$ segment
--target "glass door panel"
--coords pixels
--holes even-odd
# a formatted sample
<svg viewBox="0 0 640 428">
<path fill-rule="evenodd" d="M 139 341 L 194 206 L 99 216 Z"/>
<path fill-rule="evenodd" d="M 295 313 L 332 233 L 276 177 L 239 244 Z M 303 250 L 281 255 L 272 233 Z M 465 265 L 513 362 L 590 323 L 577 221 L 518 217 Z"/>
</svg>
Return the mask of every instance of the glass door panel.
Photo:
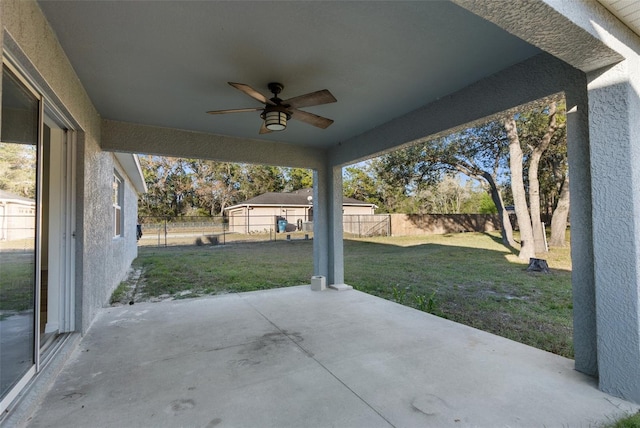
<svg viewBox="0 0 640 428">
<path fill-rule="evenodd" d="M 7 66 L 3 64 L 0 154 L 0 399 L 4 398 L 21 379 L 35 364 L 35 310 L 37 280 L 36 275 L 37 264 L 36 229 L 38 211 L 36 205 L 38 140 L 40 101 Z"/>
</svg>

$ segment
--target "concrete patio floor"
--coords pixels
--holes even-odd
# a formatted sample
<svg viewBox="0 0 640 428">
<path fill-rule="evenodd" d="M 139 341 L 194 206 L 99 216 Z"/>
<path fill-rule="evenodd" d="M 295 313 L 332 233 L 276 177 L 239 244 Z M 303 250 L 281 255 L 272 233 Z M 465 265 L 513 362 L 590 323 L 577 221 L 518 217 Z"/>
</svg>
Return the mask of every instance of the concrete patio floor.
<svg viewBox="0 0 640 428">
<path fill-rule="evenodd" d="M 594 427 L 622 415 L 638 411 L 637 406 L 598 391 L 594 380 L 573 370 L 573 361 L 353 290 L 314 292 L 307 285 L 266 291 L 160 303 L 144 303 L 125 307 L 105 308 L 80 343 L 27 426 L 34 427 L 236 427 L 507 427 Z"/>
</svg>

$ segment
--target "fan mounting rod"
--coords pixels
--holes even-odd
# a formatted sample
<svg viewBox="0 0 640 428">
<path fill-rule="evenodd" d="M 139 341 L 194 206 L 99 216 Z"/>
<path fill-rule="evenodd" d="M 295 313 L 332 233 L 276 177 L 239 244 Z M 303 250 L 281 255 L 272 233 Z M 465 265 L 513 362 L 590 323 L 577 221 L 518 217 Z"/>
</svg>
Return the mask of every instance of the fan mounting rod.
<svg viewBox="0 0 640 428">
<path fill-rule="evenodd" d="M 278 94 L 284 89 L 284 85 L 280 83 L 276 82 L 272 82 L 268 84 L 268 89 L 277 97 Z"/>
</svg>

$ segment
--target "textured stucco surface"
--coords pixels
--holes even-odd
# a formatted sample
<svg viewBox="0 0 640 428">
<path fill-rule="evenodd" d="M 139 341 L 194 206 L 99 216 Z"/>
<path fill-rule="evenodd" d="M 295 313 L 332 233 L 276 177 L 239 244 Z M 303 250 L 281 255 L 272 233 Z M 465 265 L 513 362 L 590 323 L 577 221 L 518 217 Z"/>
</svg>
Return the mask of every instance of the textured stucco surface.
<svg viewBox="0 0 640 428">
<path fill-rule="evenodd" d="M 453 0 L 454 3 L 495 24 L 512 34 L 524 40 L 585 72 L 592 71 L 619 61 L 623 58 L 617 52 L 601 42 L 597 34 L 593 34 L 592 28 L 576 24 L 562 13 L 557 12 L 557 8 L 572 11 L 581 7 L 580 3 L 592 3 L 592 10 L 595 2 L 556 0 L 546 2 L 541 1 L 513 0 L 509 1 L 509 7 L 505 7 L 505 2 L 501 0 L 486 0 L 482 1 L 466 0 Z"/>
<path fill-rule="evenodd" d="M 560 0 L 545 0 L 548 4 L 620 55 L 625 60 L 612 67 L 588 73 L 588 93 L 590 153 L 595 289 L 595 307 L 597 327 L 598 366 L 600 389 L 640 403 L 640 253 L 640 120 L 640 37 L 632 31 L 594 0 L 567 2 Z M 590 54 L 575 46 L 576 51 L 584 55 Z"/>
<path fill-rule="evenodd" d="M 148 154 L 168 156 L 202 158 L 228 162 L 244 162 L 283 166 L 291 166 L 315 169 L 323 166 L 324 158 L 324 150 L 315 148 L 307 148 L 290 144 L 233 137 L 211 134 L 108 120 L 103 120 L 101 146 L 103 150 Z"/>
<path fill-rule="evenodd" d="M 87 162 L 85 172 L 86 191 L 84 201 L 85 205 L 83 247 L 84 257 L 83 282 L 83 312 L 82 319 L 83 331 L 90 325 L 99 309 L 108 303 L 111 293 L 124 277 L 130 264 L 137 255 L 137 243 L 135 234 L 137 217 L 137 194 L 121 166 L 116 162 L 113 154 L 101 151 L 98 146 L 86 144 L 85 149 L 85 158 Z M 115 170 L 124 180 L 124 203 L 122 207 L 124 212 L 123 236 L 114 239 L 112 195 L 112 184 Z"/>
<path fill-rule="evenodd" d="M 594 257 L 596 281 L 596 301 L 600 387 L 609 393 L 640 402 L 640 318 L 638 314 L 639 307 L 640 265 L 640 226 L 638 218 L 640 214 L 640 147 L 639 143 L 640 131 L 640 103 L 637 92 L 632 86 L 631 81 L 638 83 L 638 73 L 632 73 L 631 67 L 638 67 L 638 61 L 626 61 L 590 80 L 589 96 L 592 182 L 594 196 L 593 207 Z"/>
<path fill-rule="evenodd" d="M 332 178 L 327 173 L 327 168 L 322 167 L 313 171 L 313 180 L 315 184 L 313 191 L 314 229 L 313 249 L 314 269 L 314 276 L 321 275 L 326 277 L 329 282 L 329 258 L 330 254 L 329 243 L 329 211 L 328 204 L 329 191 L 328 187 Z"/>
<path fill-rule="evenodd" d="M 563 15 L 572 22 L 574 26 L 578 26 L 605 45 L 609 50 L 616 52 L 616 57 L 611 57 L 612 61 L 604 65 L 612 65 L 620 61 L 632 58 L 638 54 L 638 42 L 639 36 L 623 23 L 601 4 L 596 0 L 582 0 L 569 2 L 565 0 L 542 0 L 557 12 Z M 597 57 L 594 51 L 589 50 L 589 46 L 582 46 L 577 43 L 571 43 L 571 48 L 574 52 L 575 62 L 566 60 L 585 72 L 597 71 L 597 67 L 590 69 L 579 66 L 580 57 Z"/>
<path fill-rule="evenodd" d="M 329 221 L 330 225 L 329 246 L 330 251 L 329 264 L 329 279 L 328 284 L 340 285 L 344 284 L 344 259 L 343 236 L 343 213 L 342 200 L 343 196 L 342 168 L 334 165 L 331 169 L 328 199 L 329 209 Z"/>
<path fill-rule="evenodd" d="M 337 166 L 332 168 L 322 168 L 314 171 L 314 183 L 315 183 L 313 199 L 314 207 L 314 275 L 321 275 L 326 277 L 327 285 L 344 284 L 343 235 L 343 212 L 342 202 L 343 198 L 342 187 L 342 168 Z"/>
<path fill-rule="evenodd" d="M 5 35 L 4 44 L 36 81 L 47 97 L 52 101 L 78 125 L 90 135 L 99 136 L 99 117 L 60 45 L 37 4 L 31 1 L 3 0 L 2 27 L 9 34 Z"/>
<path fill-rule="evenodd" d="M 574 86 L 566 89 L 567 117 L 567 143 L 570 177 L 571 211 L 570 215 L 571 235 L 573 307 L 573 316 L 574 330 L 573 339 L 575 366 L 578 371 L 592 375 L 597 375 L 597 346 L 595 300 L 595 285 L 593 255 L 592 203 L 588 121 L 588 104 L 586 84 L 586 76 L 581 73 L 575 77 Z"/>
<path fill-rule="evenodd" d="M 3 0 L 0 21 L 3 31 L 5 51 L 11 55 L 29 75 L 48 101 L 52 102 L 79 132 L 77 156 L 78 164 L 76 180 L 77 191 L 76 234 L 76 327 L 84 332 L 89 327 L 97 309 L 104 306 L 109 293 L 119 282 L 130 263 L 137 248 L 133 234 L 133 241 L 111 242 L 113 226 L 111 215 L 111 179 L 114 167 L 113 155 L 100 151 L 100 118 L 36 3 L 31 1 L 21 1 Z M 127 200 L 132 210 L 134 205 L 129 194 Z"/>
</svg>

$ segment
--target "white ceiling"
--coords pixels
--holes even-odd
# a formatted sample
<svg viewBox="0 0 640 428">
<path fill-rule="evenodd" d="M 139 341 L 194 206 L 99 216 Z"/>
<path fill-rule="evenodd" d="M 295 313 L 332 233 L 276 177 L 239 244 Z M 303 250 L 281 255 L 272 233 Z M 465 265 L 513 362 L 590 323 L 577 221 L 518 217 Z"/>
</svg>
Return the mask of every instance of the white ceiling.
<svg viewBox="0 0 640 428">
<path fill-rule="evenodd" d="M 640 1 L 636 0 L 597 0 L 634 32 L 640 36 Z"/>
<path fill-rule="evenodd" d="M 283 2 L 277 1 L 175 2 L 41 1 L 40 5 L 102 118 L 220 134 L 326 147 L 351 138 L 540 52 L 534 47 L 448 1 L 394 2 Z M 276 81 L 284 84 L 283 99 L 326 88 L 334 94 L 339 102 L 303 109 L 336 120 L 332 126 L 323 130 L 292 120 L 285 131 L 259 136 L 260 121 L 258 112 L 214 116 L 204 113 L 211 110 L 261 106 L 258 102 L 228 85 L 228 81 L 245 83 L 268 95 L 267 82 Z"/>
</svg>

